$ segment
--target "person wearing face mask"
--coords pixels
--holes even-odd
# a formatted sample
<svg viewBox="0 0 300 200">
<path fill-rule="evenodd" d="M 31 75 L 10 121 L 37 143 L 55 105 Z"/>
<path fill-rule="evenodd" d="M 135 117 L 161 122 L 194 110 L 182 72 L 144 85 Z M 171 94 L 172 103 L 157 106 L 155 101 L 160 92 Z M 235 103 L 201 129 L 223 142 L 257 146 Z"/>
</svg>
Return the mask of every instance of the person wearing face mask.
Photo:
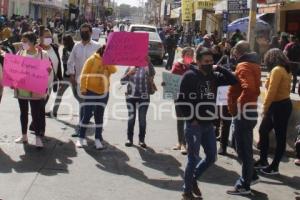
<svg viewBox="0 0 300 200">
<path fill-rule="evenodd" d="M 173 65 L 171 72 L 173 74 L 180 75 L 182 76 L 185 72 L 189 70 L 194 58 L 194 51 L 192 48 L 188 47 L 187 47 L 182 50 L 182 58 L 177 62 Z M 177 105 L 176 107 L 176 99 L 175 101 L 175 108 L 177 119 L 177 128 L 178 140 L 178 144 L 172 149 L 175 150 L 180 150 L 183 155 L 186 155 L 187 153 L 186 146 L 186 142 L 184 134 L 184 120 L 180 119 L 181 117 L 182 119 L 182 115 L 181 111 Z"/>
<path fill-rule="evenodd" d="M 38 94 L 25 90 L 19 89 L 15 89 L 15 96 L 18 100 L 19 105 L 20 109 L 20 116 L 22 131 L 22 136 L 14 141 L 17 143 L 28 143 L 27 131 L 28 127 L 28 116 L 29 104 L 30 106 L 34 129 L 36 137 L 36 147 L 43 148 L 43 143 L 41 138 L 44 134 L 46 125 L 45 120 L 45 114 L 44 112 L 46 95 L 42 95 Z M 39 59 L 50 59 L 46 51 L 40 49 L 35 46 L 37 41 L 36 35 L 32 32 L 27 32 L 22 35 L 22 49 L 16 54 L 21 56 Z M 50 74 L 52 70 L 51 66 L 48 70 Z"/>
<path fill-rule="evenodd" d="M 257 102 L 260 94 L 261 76 L 261 68 L 257 53 L 251 53 L 249 42 L 241 41 L 236 44 L 233 53 L 238 63 L 235 72 L 236 76 L 238 80 L 238 84 L 230 87 L 228 94 L 228 109 L 233 118 L 232 125 L 234 138 L 235 136 L 236 149 L 238 156 L 242 163 L 242 172 L 241 176 L 237 181 L 233 189 L 227 191 L 227 194 L 234 195 L 244 195 L 251 194 L 250 186 L 259 182 L 259 178 L 254 169 L 253 148 L 253 130 L 257 123 L 258 114 L 257 111 Z"/>
<path fill-rule="evenodd" d="M 59 52 L 59 48 L 58 45 L 55 44 L 54 45 L 51 31 L 43 26 L 42 27 L 41 25 L 39 35 L 40 33 L 40 43 L 38 46 L 47 52 L 50 58 L 52 65 L 53 69 L 49 79 L 49 92 L 50 94 L 52 89 L 53 89 L 55 93 L 57 90 L 57 85 L 59 80 L 60 82 L 63 78 L 62 77 L 61 60 Z"/>
<path fill-rule="evenodd" d="M 81 38 L 81 42 L 75 44 L 73 48 L 67 63 L 67 73 L 70 77 L 70 81 L 72 85 L 73 89 L 73 92 L 77 101 L 81 104 L 83 102 L 83 98 L 81 97 L 79 84 L 80 82 L 80 77 L 84 64 L 88 58 L 94 54 L 101 46 L 100 44 L 92 40 L 91 41 L 92 30 L 92 26 L 86 23 L 81 25 L 80 32 Z M 79 117 L 79 123 L 81 120 L 82 116 L 81 114 L 82 106 L 80 105 Z M 71 136 L 75 137 L 79 136 L 77 132 Z"/>
<path fill-rule="evenodd" d="M 61 60 L 60 58 L 59 51 L 59 47 L 53 43 L 52 35 L 51 31 L 43 26 L 40 26 L 40 44 L 37 45 L 37 47 L 47 52 L 48 55 L 50 59 L 51 63 L 52 70 L 50 76 L 48 80 L 48 95 L 45 101 L 45 106 L 43 111 L 45 116 L 46 114 L 46 108 L 45 108 L 53 88 L 53 92 L 57 92 L 58 82 L 62 80 Z M 29 129 L 32 131 L 35 131 L 34 122 L 34 120 L 30 125 Z"/>
<path fill-rule="evenodd" d="M 57 117 L 57 113 L 62 99 L 62 97 L 71 84 L 70 81 L 70 77 L 71 76 L 67 75 L 67 63 L 72 50 L 75 44 L 71 35 L 65 35 L 63 38 L 63 45 L 64 45 L 62 57 L 63 69 L 64 69 L 63 78 L 63 82 L 59 84 L 59 88 L 58 89 L 57 94 L 52 112 L 46 113 L 47 116 L 56 117 Z"/>
<path fill-rule="evenodd" d="M 183 75 L 180 86 L 180 92 L 177 103 L 186 121 L 185 137 L 187 144 L 188 160 L 185 172 L 184 181 L 184 192 L 182 196 L 182 200 L 189 200 L 198 199 L 193 196 L 201 197 L 201 192 L 198 187 L 197 180 L 216 160 L 217 151 L 216 138 L 214 131 L 214 120 L 216 119 L 217 111 L 216 101 L 217 89 L 220 86 L 237 84 L 237 80 L 233 74 L 224 68 L 219 66 L 213 67 L 214 60 L 213 59 L 213 53 L 207 49 L 197 52 L 196 59 L 197 65 L 193 67 Z M 200 147 L 202 145 L 206 156 L 203 160 L 199 156 Z"/>
</svg>

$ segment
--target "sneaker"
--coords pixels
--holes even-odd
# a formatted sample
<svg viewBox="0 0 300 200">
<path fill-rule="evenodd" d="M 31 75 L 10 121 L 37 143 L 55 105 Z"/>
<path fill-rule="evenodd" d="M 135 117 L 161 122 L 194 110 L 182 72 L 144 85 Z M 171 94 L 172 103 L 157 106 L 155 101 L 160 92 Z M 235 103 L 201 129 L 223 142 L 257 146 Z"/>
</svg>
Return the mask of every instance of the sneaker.
<svg viewBox="0 0 300 200">
<path fill-rule="evenodd" d="M 181 148 L 181 154 L 183 155 L 187 155 L 187 150 L 185 145 L 182 145 Z"/>
<path fill-rule="evenodd" d="M 222 147 L 220 147 L 218 151 L 219 156 L 220 155 L 224 155 L 223 156 L 227 155 L 227 149 Z"/>
<path fill-rule="evenodd" d="M 179 144 L 175 146 L 174 145 L 173 150 L 181 150 L 181 145 Z"/>
<path fill-rule="evenodd" d="M 133 146 L 133 142 L 130 140 L 128 140 L 125 144 L 126 147 L 132 147 Z"/>
<path fill-rule="evenodd" d="M 259 160 L 255 162 L 254 167 L 256 169 L 264 169 L 268 167 L 269 165 L 267 161 L 265 161 Z"/>
<path fill-rule="evenodd" d="M 294 165 L 300 166 L 300 159 L 295 159 L 294 163 L 296 164 Z"/>
<path fill-rule="evenodd" d="M 147 148 L 147 145 L 143 142 L 139 142 L 139 146 L 145 149 Z"/>
<path fill-rule="evenodd" d="M 36 136 L 36 147 L 39 148 L 43 148 L 44 147 L 43 142 L 41 138 L 42 137 Z"/>
<path fill-rule="evenodd" d="M 96 139 L 95 142 L 95 146 L 97 150 L 103 150 L 104 148 L 104 147 L 100 140 L 98 139 Z"/>
<path fill-rule="evenodd" d="M 228 190 L 227 193 L 227 194 L 232 195 L 249 195 L 251 194 L 251 190 L 249 189 L 243 188 L 242 186 L 238 186 L 236 187 L 232 190 Z"/>
<path fill-rule="evenodd" d="M 84 144 L 84 139 L 83 138 L 79 138 L 77 141 L 76 146 L 78 148 L 83 148 Z"/>
<path fill-rule="evenodd" d="M 268 167 L 264 169 L 261 169 L 260 172 L 267 175 L 279 175 L 279 170 L 277 169 L 272 168 L 274 167 Z"/>
<path fill-rule="evenodd" d="M 202 197 L 202 195 L 201 191 L 198 186 L 196 179 L 193 183 L 192 190 L 193 194 L 198 197 Z"/>
<path fill-rule="evenodd" d="M 182 200 L 195 200 L 200 199 L 195 197 L 194 197 L 192 193 L 183 193 L 182 196 Z"/>
<path fill-rule="evenodd" d="M 256 176 L 253 176 L 251 183 L 251 187 L 252 186 L 257 184 L 261 181 L 258 175 L 254 175 Z"/>
<path fill-rule="evenodd" d="M 20 144 L 27 144 L 28 142 L 28 136 L 26 135 L 22 135 L 22 136 L 16 139 L 15 142 L 15 143 Z"/>
</svg>

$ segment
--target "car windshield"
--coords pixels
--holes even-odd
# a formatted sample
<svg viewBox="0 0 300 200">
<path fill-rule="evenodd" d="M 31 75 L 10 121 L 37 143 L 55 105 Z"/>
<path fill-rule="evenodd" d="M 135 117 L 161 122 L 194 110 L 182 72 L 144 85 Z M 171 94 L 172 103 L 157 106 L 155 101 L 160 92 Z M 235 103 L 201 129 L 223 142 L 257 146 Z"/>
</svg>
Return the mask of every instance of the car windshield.
<svg viewBox="0 0 300 200">
<path fill-rule="evenodd" d="M 140 31 L 135 31 L 138 33 L 148 33 L 149 35 L 149 41 L 160 41 L 161 40 L 158 34 L 159 33 L 154 32 L 150 32 Z"/>
<path fill-rule="evenodd" d="M 155 28 L 147 27 L 137 26 L 133 26 L 135 27 L 132 27 L 131 31 L 134 32 L 140 31 L 151 32 L 156 32 L 156 29 Z"/>
</svg>

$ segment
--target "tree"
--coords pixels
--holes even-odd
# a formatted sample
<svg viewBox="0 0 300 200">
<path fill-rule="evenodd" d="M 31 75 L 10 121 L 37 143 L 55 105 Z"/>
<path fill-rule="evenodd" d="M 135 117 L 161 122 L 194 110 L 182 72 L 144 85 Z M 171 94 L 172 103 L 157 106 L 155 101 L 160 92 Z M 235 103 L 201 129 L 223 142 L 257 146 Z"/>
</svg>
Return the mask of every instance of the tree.
<svg viewBox="0 0 300 200">
<path fill-rule="evenodd" d="M 121 4 L 119 7 L 119 15 L 122 19 L 123 18 L 131 16 L 131 6 L 126 4 Z"/>
</svg>

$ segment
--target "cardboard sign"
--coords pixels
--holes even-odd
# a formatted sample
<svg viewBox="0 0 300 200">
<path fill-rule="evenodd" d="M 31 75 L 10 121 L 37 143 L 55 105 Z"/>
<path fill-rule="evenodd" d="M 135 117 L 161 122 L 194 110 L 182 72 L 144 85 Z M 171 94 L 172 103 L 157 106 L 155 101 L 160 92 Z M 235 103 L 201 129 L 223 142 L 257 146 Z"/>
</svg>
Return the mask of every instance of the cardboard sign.
<svg viewBox="0 0 300 200">
<path fill-rule="evenodd" d="M 46 59 L 44 60 L 26 57 L 20 56 L 18 55 L 6 54 L 4 59 L 3 78 L 3 84 L 4 86 L 27 90 L 36 93 L 41 94 L 45 94 L 47 90 L 48 86 L 48 81 L 49 73 L 47 69 L 51 66 L 50 61 Z"/>
<path fill-rule="evenodd" d="M 121 32 L 114 32 L 109 35 L 106 48 L 103 57 L 104 64 L 111 65 L 135 66 L 139 67 L 143 67 L 148 66 L 148 62 L 146 58 L 148 57 L 148 53 L 149 33 L 143 33 Z"/>
<path fill-rule="evenodd" d="M 163 77 L 163 81 L 165 84 L 165 86 L 163 88 L 163 98 L 166 99 L 177 99 L 178 95 L 180 91 L 181 76 L 179 75 L 172 74 L 167 72 L 163 72 L 162 77 Z"/>
<path fill-rule="evenodd" d="M 220 86 L 222 87 L 218 87 L 217 93 L 217 97 L 216 104 L 222 106 L 228 105 L 228 94 L 229 86 Z"/>
</svg>

